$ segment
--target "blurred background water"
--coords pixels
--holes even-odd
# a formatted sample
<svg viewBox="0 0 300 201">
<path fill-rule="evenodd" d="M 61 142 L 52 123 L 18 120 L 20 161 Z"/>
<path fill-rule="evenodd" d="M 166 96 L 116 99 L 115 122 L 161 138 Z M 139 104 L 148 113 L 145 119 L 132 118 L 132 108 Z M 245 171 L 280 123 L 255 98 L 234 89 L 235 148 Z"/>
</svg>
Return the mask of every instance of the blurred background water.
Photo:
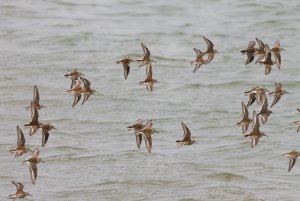
<svg viewBox="0 0 300 201">
<path fill-rule="evenodd" d="M 282 156 L 294 147 L 300 149 L 297 127 L 293 122 L 300 119 L 300 115 L 296 110 L 299 105 L 299 62 L 300 2 L 295 0 L 285 1 L 274 0 L 266 2 L 259 1 L 223 0 L 204 1 L 200 0 L 173 1 L 117 0 L 86 0 L 82 1 L 60 0 L 21 1 L 13 0 L 7 1 L 1 0 L 0 4 L 1 90 L 0 112 L 1 116 L 0 165 L 0 199 L 5 200 L 15 189 L 10 180 L 23 182 L 25 190 L 34 195 L 27 200 L 183 200 L 269 200 L 299 200 L 300 168 L 298 164 L 288 173 L 288 159 Z M 256 148 L 251 148 L 251 140 L 242 136 L 241 129 L 235 126 L 241 117 L 241 101 L 248 102 L 243 92 L 256 85 L 264 86 L 272 92 L 275 82 L 281 82 L 290 94 L 285 95 L 272 109 L 274 113 L 260 129 L 270 136 L 261 138 Z M 264 76 L 264 67 L 253 62 L 245 66 L 246 57 L 239 52 L 257 37 L 271 46 L 278 40 L 286 51 L 282 52 L 282 67 L 279 71 L 275 65 L 268 76 Z M 161 83 L 155 83 L 153 93 L 147 92 L 145 87 L 137 84 L 145 78 L 145 67 L 138 69 L 136 63 L 132 63 L 128 80 L 123 80 L 123 67 L 114 62 L 127 54 L 136 59 L 142 56 L 141 41 L 149 48 L 152 56 L 158 62 L 153 64 L 153 76 Z M 39 121 L 52 123 L 59 130 L 52 130 L 46 148 L 41 148 L 41 130 L 31 137 L 23 124 L 30 121 L 30 112 L 25 110 L 32 98 L 32 91 L 35 83 L 39 89 L 42 104 L 48 107 L 39 111 Z M 31 154 L 15 158 L 9 151 L 16 146 L 16 124 L 22 127 L 29 148 L 40 147 L 40 155 L 46 163 L 38 164 L 38 176 L 36 186 L 31 184 L 28 168 L 22 161 Z M 93 96 L 83 105 L 78 104 L 72 109 L 73 95 L 66 93 L 71 81 L 63 76 L 70 69 L 77 67 L 92 84 L 92 88 L 103 94 Z M 125 128 L 139 118 L 146 120 L 152 119 L 156 130 L 160 132 L 153 135 L 153 154 L 148 154 L 143 141 L 140 151 L 136 148 L 134 133 Z M 206 44 L 201 36 L 211 39 L 219 52 L 212 61 L 193 74 L 193 67 L 188 63 L 195 58 L 194 47 L 205 52 Z M 185 122 L 198 144 L 178 148 L 175 141 L 183 136 L 181 121 Z M 260 108 L 255 104 L 249 108 L 249 113 Z"/>
</svg>

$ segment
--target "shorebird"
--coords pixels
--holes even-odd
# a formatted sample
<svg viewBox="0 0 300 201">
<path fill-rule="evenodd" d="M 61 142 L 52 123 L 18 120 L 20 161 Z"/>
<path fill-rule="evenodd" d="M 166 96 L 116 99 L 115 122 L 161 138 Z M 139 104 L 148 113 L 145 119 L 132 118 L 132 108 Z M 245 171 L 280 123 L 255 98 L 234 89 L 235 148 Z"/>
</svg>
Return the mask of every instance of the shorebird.
<svg viewBox="0 0 300 201">
<path fill-rule="evenodd" d="M 203 36 L 203 38 L 207 44 L 207 50 L 202 54 L 207 54 L 208 58 L 207 57 L 206 63 L 208 63 L 213 59 L 215 54 L 220 52 L 218 52 L 218 51 L 214 49 L 214 45 L 210 40 Z"/>
<path fill-rule="evenodd" d="M 159 132 L 157 131 L 156 130 L 152 128 L 153 124 L 152 121 L 148 121 L 144 128 L 140 131 L 139 130 L 139 134 L 142 134 L 144 137 L 145 142 L 148 152 L 151 153 L 152 145 L 152 139 L 151 135 L 156 132 L 157 133 Z"/>
<path fill-rule="evenodd" d="M 40 100 L 39 92 L 37 87 L 35 84 L 33 92 L 33 99 L 34 105 L 37 109 L 46 108 L 43 104 L 42 106 L 39 102 Z M 26 109 L 28 110 L 32 107 L 30 106 L 26 107 Z"/>
<path fill-rule="evenodd" d="M 194 68 L 193 72 L 194 74 L 196 70 L 200 68 L 202 64 L 206 64 L 206 60 L 204 59 L 203 58 L 203 53 L 198 49 L 194 48 L 194 50 L 196 54 L 196 58 L 195 60 L 190 62 L 192 65 L 195 64 L 195 68 Z"/>
<path fill-rule="evenodd" d="M 31 101 L 31 121 L 29 123 L 24 125 L 26 127 L 30 127 L 30 131 L 29 133 L 31 137 L 38 129 L 39 129 L 41 125 L 38 120 L 39 115 L 37 109 L 34 105 L 34 103 L 35 102 Z"/>
<path fill-rule="evenodd" d="M 297 132 L 299 132 L 300 128 L 300 120 L 293 122 L 297 124 L 298 124 Z"/>
<path fill-rule="evenodd" d="M 267 75 L 271 72 L 272 68 L 272 66 L 274 63 L 271 58 L 271 52 L 269 52 L 271 51 L 267 52 L 267 56 L 265 60 L 263 61 L 259 61 L 260 64 L 264 64 L 265 66 L 265 75 Z"/>
<path fill-rule="evenodd" d="M 273 52 L 277 66 L 280 70 L 281 64 L 281 57 L 280 52 L 285 49 L 281 48 L 279 40 L 278 42 L 277 40 L 271 49 L 272 53 Z"/>
<path fill-rule="evenodd" d="M 44 147 L 48 140 L 49 136 L 49 131 L 53 129 L 57 129 L 50 123 L 47 123 L 43 124 L 42 122 L 41 126 L 42 130 L 42 147 Z"/>
<path fill-rule="evenodd" d="M 248 107 L 253 104 L 254 101 L 256 100 L 258 104 L 262 104 L 264 99 L 266 98 L 266 94 L 265 94 L 268 90 L 263 87 L 255 86 L 256 87 L 252 87 L 249 91 L 247 91 L 243 93 L 247 96 L 249 96 L 249 100 L 247 104 L 247 108 Z"/>
<path fill-rule="evenodd" d="M 300 156 L 300 152 L 299 152 L 294 149 L 295 150 L 291 150 L 286 154 L 284 156 L 289 158 L 289 164 L 288 171 L 290 172 L 293 167 L 295 164 L 297 157 Z"/>
<path fill-rule="evenodd" d="M 268 103 L 267 98 L 265 98 L 260 109 L 260 113 L 259 111 L 258 115 L 261 119 L 262 123 L 265 124 L 267 122 L 268 118 L 269 115 L 273 113 L 272 111 L 268 110 Z"/>
<path fill-rule="evenodd" d="M 260 39 L 256 38 L 256 40 L 259 46 L 257 49 L 257 50 L 254 54 L 254 55 L 258 55 L 258 59 L 256 60 L 255 64 L 259 62 L 260 61 L 262 61 L 263 57 L 264 59 L 267 53 L 267 49 L 266 46 Z"/>
<path fill-rule="evenodd" d="M 84 96 L 82 103 L 83 104 L 87 101 L 90 96 L 91 95 L 95 93 L 98 93 L 93 89 L 91 89 L 90 85 L 91 85 L 90 81 L 89 81 L 86 79 L 82 77 L 79 78 L 82 80 L 82 81 L 84 85 L 81 90 L 81 92 Z"/>
<path fill-rule="evenodd" d="M 16 182 L 12 181 L 12 185 L 13 183 L 16 187 L 16 193 L 9 195 L 9 198 L 14 200 L 14 201 L 18 198 L 25 198 L 27 196 L 31 196 L 31 194 L 27 192 L 23 191 L 24 185 L 22 183 L 18 182 Z"/>
<path fill-rule="evenodd" d="M 300 120 L 293 122 L 299 125 L 298 126 L 297 132 L 299 132 L 300 128 Z M 300 112 L 300 108 L 297 108 L 297 111 Z"/>
<path fill-rule="evenodd" d="M 252 148 L 254 148 L 257 144 L 259 140 L 259 138 L 263 136 L 267 136 L 266 134 L 260 131 L 259 130 L 260 125 L 259 121 L 258 116 L 255 111 L 254 109 L 253 114 L 253 120 L 252 131 L 249 133 L 243 136 L 246 137 L 250 137 L 252 140 Z"/>
<path fill-rule="evenodd" d="M 242 126 L 242 129 L 243 135 L 248 129 L 249 124 L 253 121 L 249 118 L 249 113 L 247 108 L 245 104 L 244 103 L 243 101 L 242 104 L 242 120 L 236 124 L 239 126 Z"/>
<path fill-rule="evenodd" d="M 273 102 L 271 106 L 272 107 L 280 100 L 281 96 L 289 92 L 286 92 L 288 91 L 282 90 L 282 84 L 280 83 L 275 83 L 275 89 L 274 91 L 269 93 L 269 95 L 275 96 L 274 97 L 274 98 Z"/>
<path fill-rule="evenodd" d="M 80 72 L 79 72 L 77 68 L 75 68 L 69 71 L 65 74 L 65 77 L 72 78 L 75 80 L 76 80 L 81 76 L 85 76 Z"/>
<path fill-rule="evenodd" d="M 74 100 L 72 106 L 73 107 L 78 103 L 81 97 L 82 88 L 81 85 L 81 81 L 77 80 L 75 80 L 75 83 L 72 88 L 67 91 L 68 92 L 69 92 L 73 93 L 74 97 Z"/>
<path fill-rule="evenodd" d="M 124 76 L 125 80 L 126 80 L 128 76 L 130 71 L 130 67 L 129 65 L 132 61 L 133 63 L 133 58 L 132 60 L 129 56 L 125 56 L 125 57 L 121 59 L 116 62 L 118 64 L 122 63 L 123 65 L 124 72 Z"/>
<path fill-rule="evenodd" d="M 240 51 L 243 54 L 247 54 L 247 60 L 245 64 L 246 65 L 253 61 L 255 52 L 257 51 L 257 48 L 255 48 L 255 43 L 256 45 L 255 41 L 250 41 L 247 48 Z"/>
<path fill-rule="evenodd" d="M 75 83 L 76 79 L 77 81 L 80 76 L 84 76 L 81 72 L 80 73 L 76 67 L 75 69 L 71 70 L 65 74 L 65 77 L 71 78 L 71 85 L 70 89 L 72 88 Z"/>
<path fill-rule="evenodd" d="M 137 146 L 139 149 L 142 141 L 142 134 L 138 132 L 142 131 L 142 130 L 145 126 L 146 125 L 142 123 L 144 122 L 140 119 L 139 119 L 132 125 L 127 126 L 128 130 L 132 130 L 133 128 L 134 132 L 134 135 L 135 133 Z"/>
<path fill-rule="evenodd" d="M 22 131 L 19 127 L 18 125 L 17 127 L 17 147 L 14 149 L 10 150 L 11 153 L 15 153 L 15 157 L 17 156 L 21 156 L 23 154 L 28 153 L 26 152 L 30 151 L 32 152 L 32 150 L 30 150 L 30 149 L 26 147 L 25 143 L 25 139 L 24 135 Z"/>
<path fill-rule="evenodd" d="M 32 183 L 35 184 L 35 183 L 37 176 L 37 164 L 41 162 L 45 162 L 40 158 L 39 157 L 39 150 L 40 149 L 36 148 L 33 153 L 30 157 L 23 161 L 24 163 L 28 163 L 29 165 L 29 169 Z"/>
<path fill-rule="evenodd" d="M 142 58 L 140 59 L 135 60 L 142 63 L 138 66 L 141 67 L 145 65 L 147 65 L 148 68 L 148 64 L 151 64 L 153 62 L 157 62 L 155 61 L 154 60 L 150 58 L 150 52 L 148 48 L 142 43 L 141 44 L 141 45 L 143 49 L 143 53 L 144 53 Z"/>
<path fill-rule="evenodd" d="M 148 91 L 152 91 L 153 90 L 153 86 L 156 82 L 159 83 L 159 81 L 156 81 L 158 80 L 152 78 L 152 66 L 150 63 L 149 66 L 147 70 L 148 70 L 146 76 L 145 80 L 141 82 L 138 83 L 141 85 L 146 85 Z"/>
<path fill-rule="evenodd" d="M 180 145 L 190 145 L 198 142 L 195 142 L 197 141 L 191 139 L 191 133 L 187 126 L 182 122 L 181 123 L 182 127 L 184 131 L 183 136 L 183 138 L 178 140 L 176 140 L 176 144 L 177 143 Z"/>
<path fill-rule="evenodd" d="M 245 96 L 249 96 L 249 100 L 247 104 L 247 108 L 248 107 L 254 103 L 256 99 L 257 93 L 255 91 L 257 87 L 258 89 L 258 86 L 254 86 L 256 87 L 252 87 L 249 91 L 244 92 Z"/>
</svg>

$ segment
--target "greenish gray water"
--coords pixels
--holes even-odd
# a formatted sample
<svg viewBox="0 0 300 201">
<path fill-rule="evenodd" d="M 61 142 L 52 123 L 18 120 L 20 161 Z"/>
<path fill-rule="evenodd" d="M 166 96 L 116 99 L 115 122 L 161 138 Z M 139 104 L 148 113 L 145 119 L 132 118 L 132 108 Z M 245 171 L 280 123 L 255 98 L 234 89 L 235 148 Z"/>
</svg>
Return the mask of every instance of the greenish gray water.
<svg viewBox="0 0 300 201">
<path fill-rule="evenodd" d="M 295 0 L 286 2 L 274 0 L 268 2 L 254 1 L 225 0 L 203 1 L 190 0 L 186 1 L 126 1 L 96 0 L 78 1 L 63 0 L 49 1 L 32 1 L 2 0 L 0 5 L 1 17 L 0 25 L 1 69 L 0 85 L 1 91 L 0 113 L 1 122 L 0 161 L 0 199 L 4 200 L 15 190 L 10 180 L 23 182 L 27 191 L 34 195 L 27 200 L 113 200 L 253 200 L 299 200 L 300 167 L 297 163 L 291 172 L 287 171 L 288 159 L 281 156 L 293 148 L 299 148 L 299 136 L 296 132 L 297 127 L 292 122 L 300 119 L 296 109 L 299 105 L 299 59 L 300 3 Z M 285 95 L 272 109 L 275 114 L 271 115 L 266 125 L 261 128 L 270 137 L 262 137 L 255 150 L 251 148 L 250 139 L 242 137 L 241 129 L 234 126 L 241 118 L 241 101 L 248 101 L 243 92 L 255 85 L 262 85 L 273 91 L 274 82 L 281 82 L 290 94 Z M 279 71 L 275 65 L 270 75 L 264 76 L 264 67 L 253 63 L 244 65 L 246 59 L 239 51 L 257 37 L 271 46 L 277 39 L 287 51 L 282 52 L 282 67 Z M 114 62 L 126 54 L 138 59 L 142 55 L 141 41 L 146 45 L 157 62 L 153 64 L 154 77 L 161 82 L 154 85 L 154 91 L 150 93 L 137 84 L 145 78 L 145 68 L 137 69 L 137 64 L 132 64 L 128 80 L 124 80 L 122 67 Z M 58 129 L 50 132 L 50 138 L 45 148 L 41 148 L 41 130 L 31 137 L 22 125 L 30 120 L 30 112 L 24 109 L 32 98 L 32 90 L 35 83 L 39 89 L 42 104 L 48 107 L 39 111 L 40 122 L 51 121 Z M 16 124 L 22 127 L 29 148 L 40 147 L 40 155 L 46 163 L 38 165 L 38 177 L 35 187 L 31 183 L 27 165 L 21 163 L 29 154 L 16 158 L 8 151 L 16 145 Z M 82 71 L 95 89 L 103 95 L 92 96 L 83 106 L 72 107 L 73 96 L 66 93 L 71 81 L 63 76 L 66 71 L 75 67 Z M 148 155 L 144 143 L 139 151 L 136 147 L 134 134 L 125 128 L 139 118 L 153 120 L 154 126 L 159 132 L 153 135 L 153 153 Z M 193 74 L 193 67 L 188 63 L 195 58 L 194 47 L 205 51 L 206 45 L 201 36 L 206 36 L 214 42 L 216 49 L 220 51 L 212 62 Z M 181 120 L 186 123 L 198 144 L 177 148 L 175 141 L 182 136 Z M 248 110 L 260 109 L 255 105 Z"/>
</svg>

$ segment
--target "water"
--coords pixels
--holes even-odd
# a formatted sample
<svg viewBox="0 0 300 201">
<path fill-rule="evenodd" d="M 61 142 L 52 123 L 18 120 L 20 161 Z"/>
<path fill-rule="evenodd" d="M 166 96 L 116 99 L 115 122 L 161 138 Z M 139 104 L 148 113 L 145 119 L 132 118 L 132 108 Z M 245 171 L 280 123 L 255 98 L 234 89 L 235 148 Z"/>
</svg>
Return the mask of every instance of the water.
<svg viewBox="0 0 300 201">
<path fill-rule="evenodd" d="M 299 149 L 299 136 L 296 132 L 297 126 L 292 123 L 300 118 L 296 109 L 299 105 L 299 81 L 298 70 L 300 3 L 295 0 L 286 2 L 274 0 L 268 2 L 254 1 L 226 0 L 202 1 L 191 0 L 185 1 L 110 1 L 70 1 L 66 0 L 46 1 L 4 1 L 0 3 L 1 19 L 0 23 L 1 71 L 0 85 L 1 89 L 0 115 L 1 121 L 0 162 L 0 199 L 4 200 L 15 190 L 10 180 L 23 181 L 26 190 L 34 196 L 27 200 L 186 200 L 267 200 L 299 200 L 300 168 L 298 164 L 288 173 L 288 159 L 281 156 L 293 148 Z M 255 85 L 262 85 L 272 91 L 274 87 L 274 82 L 281 82 L 290 94 L 285 95 L 272 109 L 275 114 L 271 115 L 266 125 L 261 128 L 270 137 L 262 137 L 255 150 L 251 148 L 250 139 L 242 137 L 241 129 L 234 126 L 241 118 L 241 101 L 248 102 L 243 92 Z M 278 40 L 287 51 L 282 52 L 282 70 L 274 66 L 270 75 L 264 76 L 264 67 L 253 63 L 245 66 L 246 57 L 238 51 L 257 37 L 271 46 Z M 157 62 L 153 64 L 154 77 L 161 82 L 156 84 L 152 93 L 147 92 L 146 87 L 136 84 L 144 79 L 145 68 L 137 69 L 137 64 L 132 64 L 128 80 L 124 80 L 122 67 L 114 62 L 127 54 L 136 59 L 142 55 L 141 41 L 146 45 Z M 34 84 L 39 88 L 42 104 L 48 107 L 39 111 L 39 121 L 52 123 L 59 129 L 51 131 L 49 140 L 45 148 L 41 147 L 41 130 L 31 138 L 22 125 L 30 120 L 30 112 L 23 109 L 30 104 Z M 30 154 L 16 158 L 8 151 L 16 145 L 16 124 L 22 127 L 29 148 L 40 147 L 40 156 L 47 162 L 38 165 L 38 176 L 36 186 L 31 184 L 28 168 L 22 161 Z M 104 95 L 93 96 L 82 106 L 72 107 L 73 95 L 66 93 L 71 81 L 63 76 L 66 71 L 74 67 L 78 68 L 92 84 L 92 88 Z M 153 154 L 148 154 L 143 142 L 141 149 L 137 151 L 134 134 L 125 128 L 139 118 L 146 120 L 153 119 L 154 127 L 161 133 L 153 134 Z M 215 56 L 213 61 L 193 74 L 193 67 L 188 63 L 195 58 L 194 47 L 205 51 L 206 45 L 201 36 L 206 36 L 215 43 L 215 48 L 221 52 Z M 182 137 L 181 121 L 185 122 L 198 144 L 177 148 L 175 141 Z M 259 106 L 253 105 L 248 111 L 259 110 Z"/>
</svg>

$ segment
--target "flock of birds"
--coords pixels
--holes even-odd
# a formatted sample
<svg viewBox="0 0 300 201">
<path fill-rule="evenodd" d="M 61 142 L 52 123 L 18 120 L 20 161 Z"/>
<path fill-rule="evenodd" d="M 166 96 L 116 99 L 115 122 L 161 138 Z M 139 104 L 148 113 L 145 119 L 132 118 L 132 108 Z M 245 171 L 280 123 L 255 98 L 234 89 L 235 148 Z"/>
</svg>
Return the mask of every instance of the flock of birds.
<svg viewBox="0 0 300 201">
<path fill-rule="evenodd" d="M 56 129 L 50 122 L 44 123 L 39 122 L 38 118 L 39 118 L 38 110 L 46 107 L 40 104 L 40 98 L 38 89 L 35 84 L 33 92 L 33 99 L 30 106 L 25 108 L 28 110 L 31 110 L 31 121 L 23 126 L 30 128 L 29 135 L 31 136 L 36 133 L 37 129 L 42 129 L 42 147 L 46 146 L 49 136 L 49 130 Z M 22 162 L 29 164 L 29 168 L 31 180 L 34 185 L 37 177 L 37 163 L 44 162 L 39 156 L 40 151 L 38 147 L 33 151 L 26 146 L 24 134 L 19 126 L 17 126 L 17 144 L 16 148 L 10 150 L 11 153 L 15 153 L 15 157 L 20 156 L 28 152 L 28 151 L 33 152 L 31 156 Z M 24 187 L 22 183 L 13 181 L 12 182 L 16 187 L 16 193 L 10 195 L 9 198 L 14 199 L 19 198 L 23 198 L 31 194 L 27 193 L 29 192 L 24 192 L 23 189 Z"/>
<path fill-rule="evenodd" d="M 280 41 L 276 41 L 272 48 L 270 49 L 268 45 L 260 40 L 261 39 L 256 38 L 257 44 L 258 42 L 259 47 L 255 47 L 256 43 L 255 41 L 250 41 L 247 48 L 242 50 L 241 51 L 242 54 L 246 54 L 247 55 L 247 59 L 245 65 L 246 65 L 252 62 L 256 55 L 258 56 L 258 57 L 255 63 L 265 64 L 265 74 L 267 75 L 271 72 L 272 68 L 272 65 L 277 64 L 278 69 L 280 69 L 281 65 L 281 57 L 280 52 L 285 49 L 283 49 L 280 45 Z M 275 58 L 275 61 L 273 60 L 272 59 L 272 54 Z"/>
<path fill-rule="evenodd" d="M 260 131 L 260 122 L 264 125 L 267 121 L 269 116 L 273 113 L 268 107 L 268 102 L 266 94 L 268 92 L 268 94 L 274 97 L 271 107 L 273 107 L 281 98 L 281 96 L 288 93 L 283 87 L 282 83 L 275 83 L 275 88 L 273 92 L 269 92 L 266 88 L 261 86 L 256 86 L 245 92 L 244 94 L 250 98 L 246 106 L 242 101 L 242 117 L 241 121 L 237 123 L 238 126 L 242 126 L 242 131 L 245 137 L 251 138 L 252 142 L 252 149 L 256 146 L 259 140 L 263 136 L 267 136 L 264 132 Z M 281 66 L 281 56 L 280 52 L 285 49 L 280 47 L 280 42 L 278 41 L 275 42 L 272 48 L 269 48 L 268 44 L 263 43 L 260 39 L 256 38 L 259 48 L 255 47 L 256 43 L 255 41 L 250 41 L 246 49 L 241 50 L 241 53 L 247 55 L 247 60 L 245 64 L 246 65 L 253 61 L 256 55 L 258 57 L 255 63 L 265 64 L 265 74 L 268 75 L 271 71 L 272 65 L 276 64 L 279 70 Z M 291 150 L 286 154 L 284 156 L 289 158 L 289 164 L 288 171 L 292 171 L 291 170 L 295 164 L 297 157 L 300 156 L 300 152 L 294 149 L 295 150 Z M 260 110 L 258 114 L 253 109 L 253 117 L 251 120 L 249 117 L 248 107 L 256 101 L 260 106 Z M 252 122 L 252 132 L 245 134 L 251 122 Z M 298 133 L 300 129 L 300 120 L 293 123 L 299 124 L 297 131 Z M 272 54 L 275 59 L 274 61 L 272 58 Z M 296 109 L 300 112 L 300 108 Z"/>
<path fill-rule="evenodd" d="M 38 110 L 46 107 L 40 104 L 40 97 L 38 89 L 35 84 L 33 92 L 33 99 L 30 106 L 26 107 L 27 110 L 31 110 L 31 121 L 23 126 L 30 128 L 29 135 L 32 136 L 38 129 L 42 129 L 42 147 L 45 146 L 49 138 L 49 132 L 53 129 L 57 129 L 50 123 L 40 123 L 39 118 Z M 90 95 L 97 93 L 95 90 L 90 88 L 91 83 L 87 79 L 81 76 L 85 76 L 76 69 L 73 69 L 66 73 L 64 77 L 71 78 L 71 87 L 67 92 L 74 94 L 74 100 L 72 106 L 73 107 L 80 101 L 82 94 L 84 97 L 82 103 L 83 104 L 87 101 Z M 38 171 L 37 166 L 40 162 L 44 162 L 39 156 L 39 148 L 37 148 L 33 151 L 25 145 L 25 138 L 21 128 L 17 125 L 17 144 L 16 148 L 10 150 L 11 153 L 15 153 L 15 157 L 20 156 L 28 152 L 28 151 L 33 152 L 31 156 L 22 162 L 29 164 L 29 168 L 31 180 L 33 184 L 35 184 L 37 176 Z M 12 182 L 16 187 L 16 193 L 9 195 L 9 198 L 14 199 L 19 198 L 23 198 L 31 194 L 23 190 L 24 186 L 22 183 L 13 181 Z M 83 81 L 83 86 L 80 85 Z M 77 79 L 80 77 L 81 81 Z"/>
<path fill-rule="evenodd" d="M 242 127 L 242 131 L 245 137 L 251 138 L 252 142 L 252 149 L 256 146 L 259 140 L 263 136 L 267 136 L 264 132 L 260 131 L 260 123 L 265 124 L 268 120 L 268 116 L 273 113 L 268 107 L 267 93 L 275 98 L 270 106 L 272 107 L 280 100 L 281 96 L 287 93 L 283 88 L 282 83 L 275 83 L 275 90 L 271 93 L 265 88 L 257 85 L 244 93 L 250 98 L 246 106 L 242 101 L 242 120 L 236 124 Z M 256 41 L 250 41 L 246 49 L 241 50 L 241 53 L 247 55 L 246 65 L 253 61 L 256 55 L 258 57 L 255 63 L 265 64 L 265 74 L 268 75 L 271 71 L 271 67 L 276 63 L 279 69 L 281 65 L 281 57 L 280 52 L 285 49 L 280 47 L 279 41 L 275 42 L 274 46 L 270 49 L 268 45 L 256 38 L 259 48 L 255 47 Z M 152 63 L 156 62 L 151 58 L 149 49 L 142 43 L 141 44 L 144 54 L 140 59 L 134 60 L 129 57 L 131 56 L 126 56 L 116 62 L 123 65 L 125 81 L 130 73 L 130 65 L 133 61 L 141 63 L 138 67 L 146 66 L 146 78 L 138 84 L 142 85 L 146 85 L 148 91 L 153 91 L 153 85 L 160 82 L 153 78 Z M 84 96 L 82 104 L 86 102 L 92 94 L 97 94 L 98 92 L 91 88 L 91 82 L 82 76 L 85 76 L 75 68 L 67 72 L 64 76 L 71 79 L 71 85 L 68 91 L 74 95 L 73 107 L 79 102 L 82 96 Z M 56 128 L 50 123 L 41 123 L 38 119 L 38 110 L 46 107 L 39 103 L 40 98 L 37 86 L 35 84 L 33 92 L 33 99 L 30 106 L 25 109 L 31 110 L 31 121 L 23 126 L 30 128 L 30 137 L 39 129 L 42 128 L 42 148 L 47 143 L 49 136 L 49 131 Z M 24 134 L 21 129 L 17 125 L 17 148 L 10 150 L 16 157 L 24 154 L 29 151 L 33 154 L 23 162 L 29 164 L 30 174 L 32 183 L 35 184 L 37 176 L 37 163 L 44 162 L 39 156 L 39 147 L 33 151 L 26 147 Z M 152 133 L 159 133 L 154 129 L 152 119 L 143 124 L 143 120 L 139 119 L 126 129 L 133 130 L 136 138 L 137 147 L 140 148 L 143 137 L 148 151 L 151 154 L 152 144 Z M 214 44 L 208 38 L 204 37 L 203 38 L 207 45 L 206 51 L 202 51 L 198 49 L 194 48 L 196 59 L 190 62 L 194 67 L 193 74 L 202 66 L 211 62 L 218 51 L 214 49 Z M 176 141 L 179 146 L 184 145 L 191 145 L 197 142 L 191 138 L 191 132 L 185 123 L 181 122 L 183 130 L 183 138 Z M 27 192 L 23 191 L 24 185 L 19 182 L 11 181 L 16 187 L 16 192 L 8 197 L 12 199 L 23 198 L 31 194 Z M 292 150 L 283 156 L 289 157 L 289 163 L 288 172 L 292 169 L 300 152 Z M 253 117 L 251 120 L 249 117 L 248 107 L 252 105 L 255 101 L 260 105 L 260 110 L 258 114 L 253 109 Z M 247 129 L 252 122 L 252 131 L 246 134 Z M 293 123 L 299 124 L 297 132 L 300 130 L 300 120 Z M 296 109 L 300 112 L 300 108 Z M 272 54 L 275 60 L 272 59 Z"/>
</svg>

